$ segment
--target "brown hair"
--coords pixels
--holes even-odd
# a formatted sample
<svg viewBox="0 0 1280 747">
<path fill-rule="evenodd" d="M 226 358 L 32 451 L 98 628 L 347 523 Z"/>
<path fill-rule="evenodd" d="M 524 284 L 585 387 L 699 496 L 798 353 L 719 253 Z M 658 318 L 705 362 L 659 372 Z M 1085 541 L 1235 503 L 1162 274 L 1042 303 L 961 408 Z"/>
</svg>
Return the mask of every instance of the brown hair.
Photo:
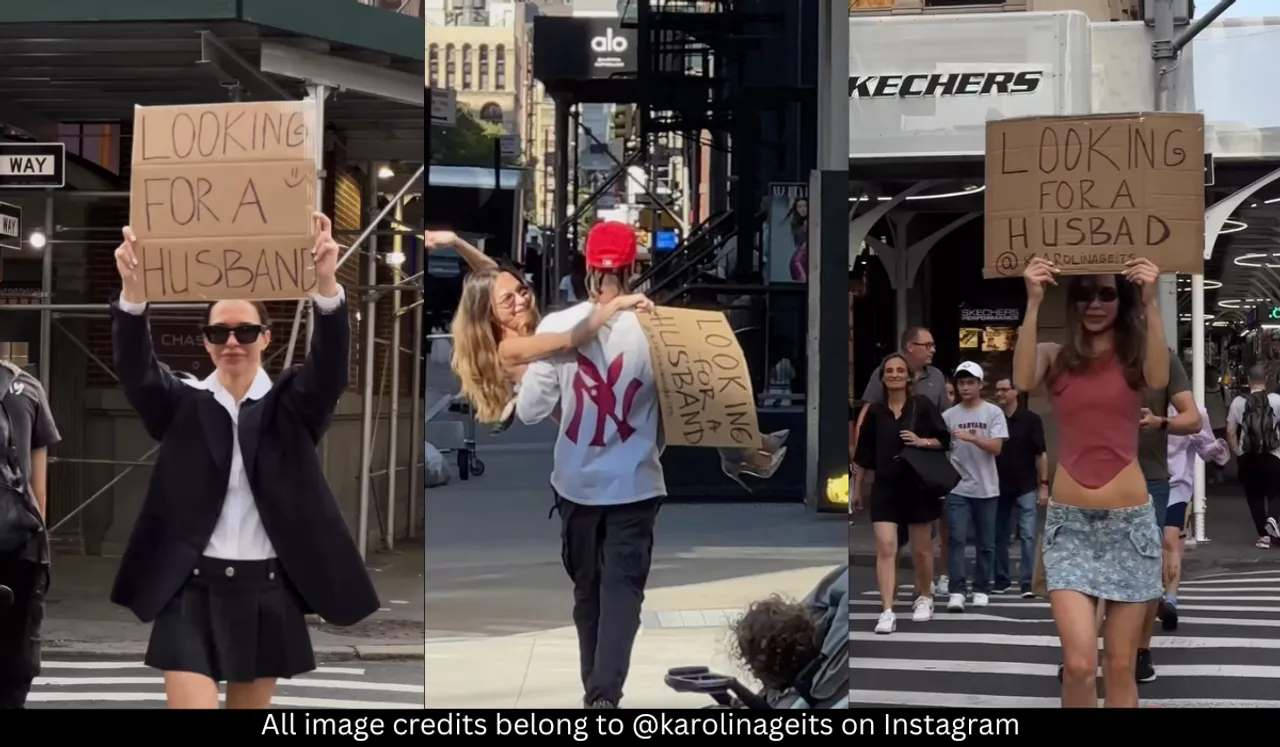
<svg viewBox="0 0 1280 747">
<path fill-rule="evenodd" d="M 752 603 L 746 612 L 732 627 L 731 653 L 733 657 L 765 687 L 775 691 L 783 690 L 792 685 L 797 678 L 821 653 L 823 635 L 806 608 L 801 604 L 773 595 L 766 599 Z"/>
<path fill-rule="evenodd" d="M 502 334 L 493 318 L 492 303 L 493 286 L 501 274 L 511 274 L 523 283 L 523 278 L 506 268 L 486 268 L 468 273 L 464 280 L 461 298 L 451 326 L 453 347 L 451 367 L 459 379 L 463 393 L 471 403 L 478 420 L 483 423 L 495 423 L 501 420 L 502 412 L 514 393 L 513 385 L 498 356 L 498 348 Z M 535 327 L 538 320 L 536 299 L 530 297 Z"/>
<path fill-rule="evenodd" d="M 884 369 L 888 362 L 895 359 L 901 360 L 907 369 L 908 373 L 906 385 L 906 396 L 908 401 L 915 397 L 916 389 L 914 375 L 904 352 L 894 352 L 884 357 L 881 362 L 879 368 L 879 376 L 881 384 L 887 399 L 887 390 L 883 388 L 884 381 Z"/>
<path fill-rule="evenodd" d="M 265 327 L 270 328 L 271 322 L 267 307 L 262 301 L 246 301 L 255 309 L 260 318 L 260 323 Z M 212 313 L 215 306 L 222 301 L 216 301 L 207 305 L 205 319 L 205 325 L 210 324 L 212 320 Z"/>
<path fill-rule="evenodd" d="M 1145 388 L 1143 365 L 1145 354 L 1145 330 L 1137 288 L 1120 275 L 1113 275 L 1118 296 L 1118 309 L 1113 328 L 1115 339 L 1113 352 L 1123 368 L 1125 379 L 1130 388 L 1137 390 Z M 1048 372 L 1046 380 L 1051 387 L 1063 374 L 1080 374 L 1096 362 L 1091 352 L 1086 348 L 1081 305 L 1074 300 L 1081 290 L 1098 288 L 1098 276 L 1071 276 L 1066 288 L 1067 303 L 1065 328 L 1068 338 L 1061 347 Z"/>
</svg>

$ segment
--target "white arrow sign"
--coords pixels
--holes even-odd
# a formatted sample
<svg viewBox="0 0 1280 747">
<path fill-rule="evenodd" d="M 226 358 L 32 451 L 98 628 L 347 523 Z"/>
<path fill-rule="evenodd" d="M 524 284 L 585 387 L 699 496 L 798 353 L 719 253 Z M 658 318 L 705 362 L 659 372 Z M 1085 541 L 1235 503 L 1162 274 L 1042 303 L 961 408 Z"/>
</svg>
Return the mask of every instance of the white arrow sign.
<svg viewBox="0 0 1280 747">
<path fill-rule="evenodd" d="M 439 127 L 451 127 L 455 126 L 457 108 L 456 93 L 452 90 L 433 88 L 429 90 L 431 126 Z"/>
</svg>

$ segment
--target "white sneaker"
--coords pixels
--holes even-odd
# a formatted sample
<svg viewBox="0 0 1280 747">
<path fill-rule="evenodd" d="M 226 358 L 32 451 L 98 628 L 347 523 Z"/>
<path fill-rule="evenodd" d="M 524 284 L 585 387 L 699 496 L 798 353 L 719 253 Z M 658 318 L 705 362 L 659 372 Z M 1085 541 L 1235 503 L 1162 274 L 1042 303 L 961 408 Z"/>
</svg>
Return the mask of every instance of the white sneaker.
<svg viewBox="0 0 1280 747">
<path fill-rule="evenodd" d="M 935 606 L 931 597 L 921 596 L 914 601 L 912 618 L 913 622 L 925 622 L 931 620 Z"/>
<path fill-rule="evenodd" d="M 881 613 L 875 628 L 875 633 L 880 634 L 888 634 L 893 633 L 896 629 L 896 616 L 892 610 L 886 610 Z"/>
<path fill-rule="evenodd" d="M 940 594 L 944 595 L 948 593 L 949 587 L 949 577 L 946 575 L 941 575 L 935 587 L 935 594 Z"/>
<path fill-rule="evenodd" d="M 989 599 L 987 594 L 975 592 L 973 595 L 973 606 L 978 607 L 986 607 L 989 603 Z"/>
<path fill-rule="evenodd" d="M 949 594 L 949 600 L 947 606 L 947 610 L 953 612 L 963 612 L 965 608 L 965 595 L 959 593 Z"/>
</svg>

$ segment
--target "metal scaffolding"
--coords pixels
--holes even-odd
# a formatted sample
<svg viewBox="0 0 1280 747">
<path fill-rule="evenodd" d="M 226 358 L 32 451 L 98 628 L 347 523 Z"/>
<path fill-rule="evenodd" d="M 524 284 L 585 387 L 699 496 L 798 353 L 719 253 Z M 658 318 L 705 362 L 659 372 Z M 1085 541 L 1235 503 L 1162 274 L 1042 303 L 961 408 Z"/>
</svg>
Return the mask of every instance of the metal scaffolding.
<svg viewBox="0 0 1280 747">
<path fill-rule="evenodd" d="M 349 296 L 362 305 L 359 330 L 364 341 L 360 348 L 365 376 L 363 381 L 357 541 L 362 557 L 368 557 L 368 518 L 374 478 L 387 477 L 386 509 L 379 526 L 386 550 L 394 550 L 397 474 L 408 470 L 408 537 L 415 537 L 419 501 L 424 495 L 422 448 L 410 448 L 408 466 L 399 465 L 398 422 L 400 411 L 400 356 L 407 353 L 413 363 L 411 378 L 410 444 L 422 444 L 424 437 L 422 390 L 425 361 L 422 354 L 424 272 L 404 277 L 398 263 L 391 263 L 393 283 L 377 284 L 378 236 L 395 236 L 387 254 L 399 248 L 399 238 L 407 232 L 378 231 L 377 226 L 389 217 L 398 218 L 407 193 L 424 178 L 425 167 L 420 166 L 381 210 L 377 210 L 377 178 L 371 178 L 364 197 L 366 226 L 340 257 L 339 268 L 359 251 L 367 258 L 368 283 L 345 288 Z M 61 319 L 100 319 L 109 313 L 109 303 L 52 303 L 54 289 L 53 256 L 56 246 L 117 243 L 102 239 L 56 239 L 57 234 L 119 231 L 110 227 L 61 227 L 55 223 L 56 200 L 129 199 L 129 192 L 48 191 L 45 200 L 44 231 L 48 239 L 42 259 L 40 304 L 0 304 L 0 312 L 35 312 L 40 314 L 38 377 L 48 392 L 51 385 L 53 332 L 57 328 L 91 362 L 119 382 L 113 369 L 62 323 Z M 148 460 L 160 449 L 156 444 L 134 460 L 51 457 L 50 464 L 112 465 L 124 468 L 49 528 L 51 536 L 126 477 L 134 468 L 154 464 Z M 386 467 L 373 470 L 373 454 L 388 377 L 391 384 Z M 307 302 L 300 301 L 292 322 L 289 343 L 273 352 L 264 364 L 284 354 L 286 367 L 292 364 Z M 151 313 L 152 321 L 191 322 L 190 316 L 165 316 L 166 312 L 205 310 L 208 304 L 156 303 Z M 389 294 L 392 302 L 392 324 L 389 341 L 377 336 L 377 300 Z M 378 343 L 385 344 L 384 371 L 375 400 L 373 382 L 375 349 Z M 412 316 L 414 339 L 410 350 L 401 348 L 401 326 L 404 315 Z M 418 301 L 402 305 L 402 293 L 418 294 Z M 312 323 L 308 312 L 307 339 L 311 337 Z M 374 164 L 366 164 L 367 173 L 376 174 Z M 421 254 L 425 268 L 425 246 Z"/>
</svg>

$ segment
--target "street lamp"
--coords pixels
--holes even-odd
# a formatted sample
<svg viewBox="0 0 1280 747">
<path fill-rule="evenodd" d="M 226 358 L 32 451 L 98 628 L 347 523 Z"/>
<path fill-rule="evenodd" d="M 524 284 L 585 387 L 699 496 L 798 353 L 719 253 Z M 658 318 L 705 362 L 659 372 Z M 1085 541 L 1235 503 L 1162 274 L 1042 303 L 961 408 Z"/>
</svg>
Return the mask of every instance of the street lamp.
<svg viewBox="0 0 1280 747">
<path fill-rule="evenodd" d="M 43 231 L 39 230 L 34 230 L 29 236 L 27 242 L 32 249 L 39 250 L 44 248 L 47 243 L 47 238 Z"/>
</svg>

